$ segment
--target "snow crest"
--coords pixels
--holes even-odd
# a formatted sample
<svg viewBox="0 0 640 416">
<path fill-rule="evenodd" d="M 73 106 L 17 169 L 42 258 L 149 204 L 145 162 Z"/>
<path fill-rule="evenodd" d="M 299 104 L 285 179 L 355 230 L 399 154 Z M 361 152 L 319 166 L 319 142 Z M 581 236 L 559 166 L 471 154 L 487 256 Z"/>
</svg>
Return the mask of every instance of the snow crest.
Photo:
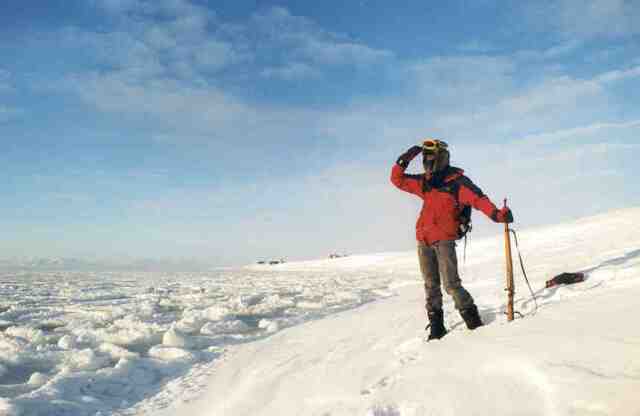
<svg viewBox="0 0 640 416">
<path fill-rule="evenodd" d="M 640 401 L 636 392 L 640 389 L 640 331 L 635 312 L 640 294 L 640 236 L 637 232 L 640 209 L 626 209 L 570 223 L 519 232 L 518 240 L 538 306 L 533 302 L 515 257 L 515 308 L 519 313 L 512 323 L 505 316 L 505 269 L 503 236 L 470 242 L 466 265 L 461 268 L 464 285 L 474 297 L 485 326 L 469 332 L 449 296 L 444 296 L 444 320 L 449 332 L 443 339 L 425 343 L 424 293 L 416 275 L 418 266 L 414 252 L 369 258 L 377 266 L 367 272 L 372 276 L 383 270 L 394 274 L 392 286 L 398 295 L 323 319 L 298 326 L 266 339 L 237 347 L 229 360 L 219 361 L 200 400 L 169 408 L 157 416 L 350 415 L 383 416 L 468 415 L 640 415 Z M 545 288 L 545 281 L 560 273 L 577 270 L 586 274 L 585 282 Z M 325 267 L 327 273 L 333 268 L 327 263 L 276 266 L 277 268 Z M 352 274 L 359 272 L 358 259 L 349 259 Z"/>
</svg>

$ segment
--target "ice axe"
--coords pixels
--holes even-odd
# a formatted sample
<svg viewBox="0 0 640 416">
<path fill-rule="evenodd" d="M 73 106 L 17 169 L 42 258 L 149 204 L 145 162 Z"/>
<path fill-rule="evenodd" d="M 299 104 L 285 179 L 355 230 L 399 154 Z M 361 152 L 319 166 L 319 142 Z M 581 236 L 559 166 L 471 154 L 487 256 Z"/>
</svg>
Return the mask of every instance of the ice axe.
<svg viewBox="0 0 640 416">
<path fill-rule="evenodd" d="M 505 240 L 506 267 L 506 271 L 507 285 L 506 290 L 508 295 L 507 304 L 507 317 L 508 321 L 512 321 L 514 318 L 514 309 L 513 302 L 515 290 L 514 286 L 513 269 L 513 262 L 512 257 L 510 233 L 509 224 L 505 222 L 504 224 Z M 507 208 L 507 200 L 505 197 L 504 202 L 504 207 Z"/>
</svg>

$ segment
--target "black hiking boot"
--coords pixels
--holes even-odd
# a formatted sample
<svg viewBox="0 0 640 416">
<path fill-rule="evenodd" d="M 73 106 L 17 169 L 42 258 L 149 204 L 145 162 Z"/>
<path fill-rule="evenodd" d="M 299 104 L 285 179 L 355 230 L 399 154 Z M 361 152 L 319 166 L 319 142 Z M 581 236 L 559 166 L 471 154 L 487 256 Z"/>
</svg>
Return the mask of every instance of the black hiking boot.
<svg viewBox="0 0 640 416">
<path fill-rule="evenodd" d="M 444 326 L 443 313 L 442 309 L 436 309 L 428 312 L 428 316 L 430 323 L 424 330 L 430 329 L 427 341 L 435 339 L 439 339 L 446 335 L 447 331 Z"/>
<path fill-rule="evenodd" d="M 468 329 L 473 330 L 483 325 L 482 321 L 478 312 L 476 305 L 471 306 L 459 311 L 461 315 L 465 322 Z"/>
</svg>

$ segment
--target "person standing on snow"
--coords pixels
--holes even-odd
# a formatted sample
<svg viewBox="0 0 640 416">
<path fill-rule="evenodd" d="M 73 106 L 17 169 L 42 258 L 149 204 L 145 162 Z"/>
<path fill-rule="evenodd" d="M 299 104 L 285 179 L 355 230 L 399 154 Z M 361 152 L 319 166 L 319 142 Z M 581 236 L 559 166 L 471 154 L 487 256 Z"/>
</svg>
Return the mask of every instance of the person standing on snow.
<svg viewBox="0 0 640 416">
<path fill-rule="evenodd" d="M 468 328 L 472 330 L 483 325 L 477 308 L 472 297 L 462 285 L 458 272 L 455 240 L 461 237 L 461 224 L 460 214 L 467 205 L 481 211 L 496 223 L 513 223 L 513 216 L 509 208 L 498 209 L 469 178 L 465 176 L 463 170 L 449 165 L 450 155 L 447 143 L 436 139 L 427 139 L 419 146 L 414 146 L 399 157 L 391 172 L 391 181 L 397 188 L 415 195 L 424 201 L 416 226 L 416 236 L 418 243 L 418 254 L 420 269 L 423 276 L 430 333 L 427 340 L 439 339 L 447 333 L 444 323 L 442 304 L 441 282 L 443 282 L 445 290 L 453 298 L 456 308 L 464 320 Z M 421 152 L 423 157 L 424 174 L 412 175 L 404 173 L 410 162 Z"/>
</svg>

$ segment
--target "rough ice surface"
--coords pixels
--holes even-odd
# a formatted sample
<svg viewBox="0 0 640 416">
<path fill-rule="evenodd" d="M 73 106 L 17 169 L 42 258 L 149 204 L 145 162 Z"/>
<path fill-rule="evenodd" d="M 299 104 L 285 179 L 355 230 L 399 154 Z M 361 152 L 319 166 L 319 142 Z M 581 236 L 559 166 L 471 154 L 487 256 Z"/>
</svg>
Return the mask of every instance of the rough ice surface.
<svg viewBox="0 0 640 416">
<path fill-rule="evenodd" d="M 475 298 L 486 326 L 468 332 L 445 294 L 445 320 L 450 332 L 443 340 L 424 344 L 424 300 L 415 252 L 389 253 L 195 273 L 145 273 L 29 272 L 0 274 L 0 416 L 63 416 L 152 415 L 156 416 L 275 415 L 368 415 L 486 414 L 507 415 L 639 414 L 637 391 L 640 387 L 640 334 L 634 312 L 640 292 L 640 209 L 628 209 L 565 224 L 520 232 L 520 244 L 540 307 L 538 312 L 517 272 L 516 309 L 526 317 L 507 325 L 504 315 L 504 244 L 501 236 L 471 242 L 462 274 L 465 285 Z M 588 278 L 583 283 L 544 289 L 545 280 L 563 271 L 584 271 Z"/>
<path fill-rule="evenodd" d="M 231 346 L 257 340 L 291 326 L 390 295 L 386 290 L 391 277 L 384 273 L 374 276 L 366 273 L 332 274 L 321 271 L 292 271 L 285 268 L 255 269 L 250 267 L 198 273 L 54 272 L 4 273 L 0 278 L 0 414 L 42 416 L 55 414 L 78 415 L 112 414 L 129 408 L 160 391 L 169 383 L 213 362 Z"/>
</svg>

